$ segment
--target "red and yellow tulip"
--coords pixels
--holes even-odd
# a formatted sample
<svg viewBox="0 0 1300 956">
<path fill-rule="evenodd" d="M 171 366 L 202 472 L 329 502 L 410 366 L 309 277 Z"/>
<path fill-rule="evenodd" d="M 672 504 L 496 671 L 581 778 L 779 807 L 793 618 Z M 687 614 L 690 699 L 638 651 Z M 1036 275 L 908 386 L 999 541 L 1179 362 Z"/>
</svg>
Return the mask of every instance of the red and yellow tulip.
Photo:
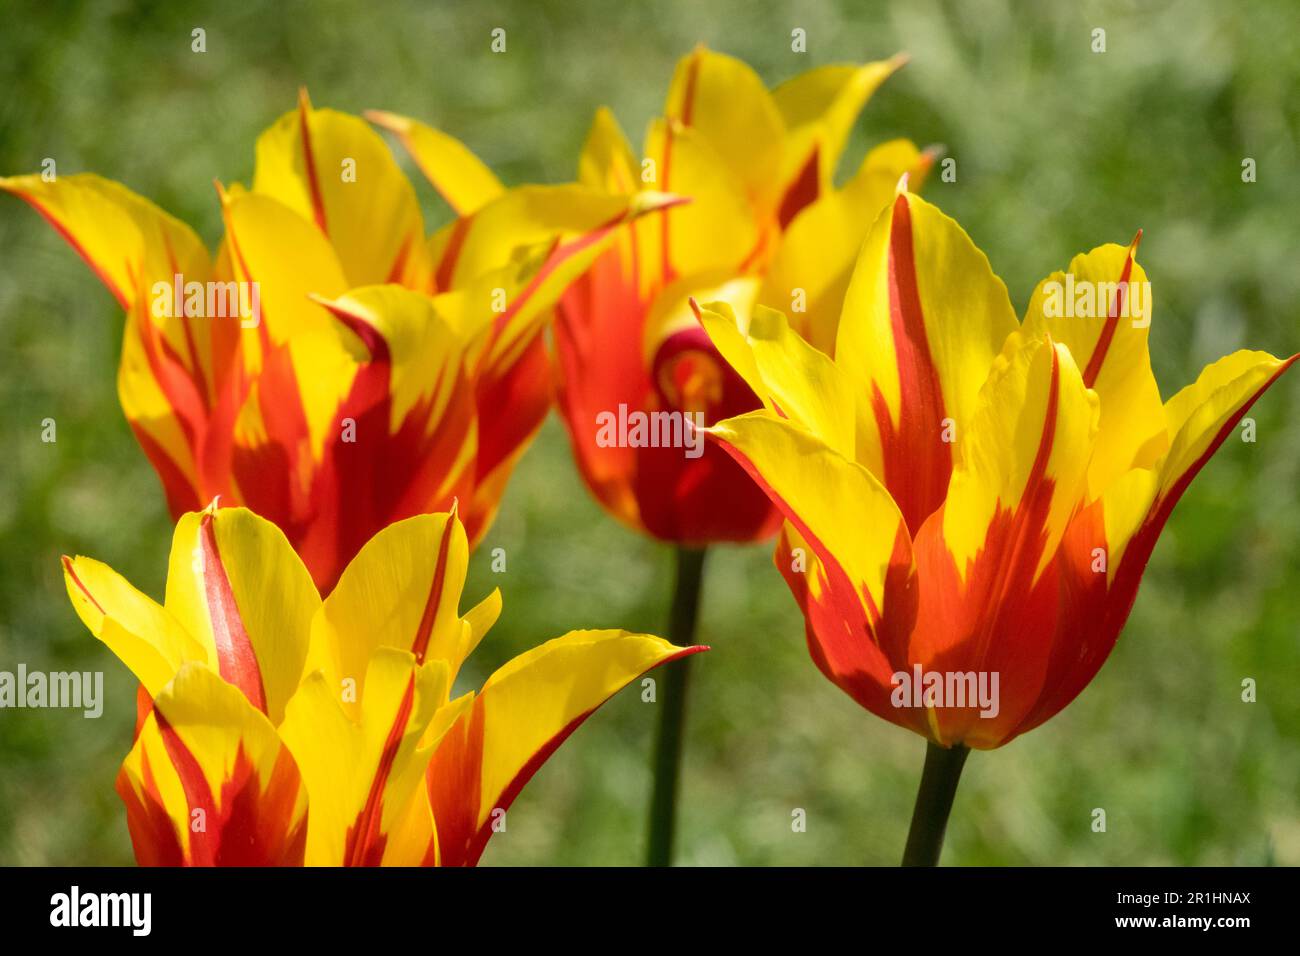
<svg viewBox="0 0 1300 956">
<path fill-rule="evenodd" d="M 459 606 L 469 555 L 467 533 L 455 513 L 415 516 L 388 526 L 361 548 L 324 601 L 281 529 L 245 508 L 211 508 L 182 516 L 175 530 L 163 605 L 153 601 L 104 564 L 86 557 L 63 558 L 68 594 L 86 626 L 133 670 L 151 699 L 117 781 L 137 859 L 144 865 L 473 865 L 516 795 L 558 745 L 607 698 L 646 670 L 703 648 L 677 648 L 657 637 L 612 630 L 571 632 L 528 651 L 498 669 L 479 690 L 452 699 L 450 690 L 464 661 L 494 623 L 502 606 L 498 591 L 462 615 Z"/>
<path fill-rule="evenodd" d="M 915 731 L 941 747 L 995 748 L 1050 719 L 1082 691 L 1106 660 L 1127 618 L 1152 549 L 1180 496 L 1256 399 L 1297 359 L 1241 350 L 1210 364 L 1193 383 L 1163 402 L 1149 361 L 1148 334 L 1152 305 L 1146 275 L 1136 260 L 1137 243 L 1094 248 L 1038 284 L 1023 321 L 1017 321 L 1004 286 L 962 228 L 929 203 L 903 191 L 873 225 L 856 264 L 831 354 L 814 349 L 777 311 L 758 309 L 747 323 L 725 304 L 703 308 L 701 317 L 715 344 L 763 400 L 764 409 L 719 423 L 712 431 L 788 519 L 774 559 L 803 611 L 811 654 L 825 675 L 872 713 Z M 898 705 L 899 675 L 998 675 L 1000 690 L 996 715 L 929 695 Z"/>
<path fill-rule="evenodd" d="M 680 447 L 647 447 L 601 441 L 597 421 L 601 415 L 672 413 L 703 416 L 705 424 L 759 407 L 756 396 L 719 356 L 693 318 L 687 299 L 726 299 L 744 316 L 758 303 L 788 309 L 798 299 L 797 330 L 815 344 L 833 340 L 840 299 L 865 229 L 888 200 L 898 176 L 909 171 L 919 180 L 932 160 L 905 140 L 891 141 L 871 151 L 855 176 L 840 190 L 831 181 L 853 123 L 867 99 L 903 60 L 816 68 L 770 91 L 754 71 L 739 60 L 701 48 L 679 61 L 662 116 L 651 123 L 638 160 L 609 110 L 598 111 L 579 161 L 581 183 L 630 198 L 651 189 L 691 200 L 621 232 L 591 267 L 563 296 L 554 327 L 559 405 L 583 479 L 605 509 L 627 525 L 663 540 L 690 546 L 761 539 L 775 531 L 780 518 L 765 496 L 719 448 L 709 444 L 698 457 L 686 457 Z"/>
<path fill-rule="evenodd" d="M 216 498 L 246 505 L 281 526 L 320 585 L 327 592 L 358 548 L 387 523 L 461 502 L 472 541 L 486 532 L 513 466 L 547 413 L 551 388 L 541 329 L 562 289 L 593 260 L 618 226 L 657 202 L 654 197 L 621 198 L 576 185 L 505 190 L 462 146 L 443 136 L 438 168 L 477 208 L 427 237 L 414 191 L 379 135 L 358 117 L 310 106 L 304 93 L 298 109 L 284 115 L 258 139 L 252 188 L 218 186 L 226 232 L 212 255 L 192 229 L 120 185 L 87 173 L 48 181 L 37 175 L 0 179 L 0 187 L 27 200 L 80 253 L 128 313 L 117 388 L 125 415 L 161 479 L 174 517 Z"/>
</svg>

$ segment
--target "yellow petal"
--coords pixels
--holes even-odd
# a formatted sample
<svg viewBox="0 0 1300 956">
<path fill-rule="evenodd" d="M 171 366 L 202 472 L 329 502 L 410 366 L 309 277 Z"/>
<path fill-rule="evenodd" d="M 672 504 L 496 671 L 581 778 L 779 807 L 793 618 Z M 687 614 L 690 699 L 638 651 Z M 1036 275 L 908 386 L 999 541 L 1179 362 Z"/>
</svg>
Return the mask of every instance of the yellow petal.
<svg viewBox="0 0 1300 956">
<path fill-rule="evenodd" d="M 462 620 L 458 608 L 468 566 L 468 547 L 463 526 L 454 514 L 419 515 L 392 524 L 377 533 L 349 563 L 312 624 L 312 667 L 322 667 L 330 680 L 351 679 L 360 683 L 374 651 L 381 647 L 398 648 L 414 655 L 417 661 L 440 660 L 446 663 L 453 681 L 474 639 L 474 628 Z M 491 605 L 475 615 L 476 626 L 482 627 Z"/>
<path fill-rule="evenodd" d="M 213 333 L 203 328 L 203 321 L 174 313 L 173 286 L 177 275 L 182 285 L 209 281 L 211 268 L 208 252 L 191 228 L 124 186 L 93 174 L 73 174 L 48 182 L 38 175 L 0 178 L 0 188 L 21 197 L 33 206 L 82 257 L 129 314 L 126 346 L 139 345 L 142 330 L 135 323 L 148 323 L 162 339 L 187 381 L 176 381 L 174 386 L 194 389 L 194 398 L 201 403 L 211 397 L 214 381 Z M 192 468 L 192 462 L 175 437 L 179 427 L 165 422 L 158 410 L 161 391 L 152 368 L 139 350 L 129 358 L 125 348 L 119 386 L 124 402 L 132 403 L 127 416 L 168 449 L 168 454 L 183 471 Z"/>
<path fill-rule="evenodd" d="M 381 137 L 360 118 L 332 110 L 311 108 L 303 91 L 298 109 L 284 114 L 258 138 L 253 191 L 279 200 L 330 237 L 350 286 L 396 281 L 400 277 L 404 259 L 424 238 L 422 218 L 414 191 Z"/>
<path fill-rule="evenodd" d="M 65 583 L 72 603 L 83 623 L 120 658 L 143 684 L 151 697 L 156 697 L 186 661 L 207 662 L 207 652 L 172 615 L 105 564 L 87 557 L 65 558 L 63 562 Z"/>
<path fill-rule="evenodd" d="M 1159 390 L 1150 365 L 1148 334 L 1152 310 L 1150 286 L 1144 271 L 1135 261 L 1136 242 L 1127 248 L 1111 243 L 1074 258 L 1065 273 L 1057 272 L 1040 282 L 1031 299 L 1023 325 L 1028 336 L 1049 332 L 1054 340 L 1068 347 L 1079 363 L 1085 385 L 1096 390 L 1101 400 L 1100 432 L 1089 470 L 1088 497 L 1093 500 L 1130 468 L 1150 468 L 1168 447 Z"/>
<path fill-rule="evenodd" d="M 870 97 L 888 77 L 905 63 L 907 58 L 900 55 L 887 60 L 857 65 L 827 65 L 809 70 L 778 86 L 773 92 L 775 102 L 789 131 L 782 181 L 789 182 L 794 178 L 813 150 L 817 150 L 819 179 L 825 192 L 830 189 L 836 166 L 857 117 Z"/>
<path fill-rule="evenodd" d="M 569 632 L 517 657 L 495 672 L 443 738 L 430 765 L 429 787 L 444 865 L 474 865 L 490 834 L 494 811 L 504 812 L 542 763 L 585 718 L 624 686 L 649 669 L 704 647 L 680 648 L 653 636 L 611 630 Z"/>
<path fill-rule="evenodd" d="M 755 309 L 747 328 L 742 332 L 737 325 L 735 314 L 725 302 L 703 306 L 701 320 L 718 348 L 766 404 L 805 429 L 836 452 L 851 461 L 855 456 L 855 390 L 852 383 L 828 356 L 816 350 L 791 329 L 783 313 L 760 306 Z M 739 332 L 748 350 L 748 356 L 734 357 L 736 345 L 729 329 Z"/>
<path fill-rule="evenodd" d="M 319 670 L 308 678 L 289 704 L 279 732 L 297 762 L 312 799 L 306 854 L 307 865 L 371 865 L 419 862 L 428 847 L 399 844 L 395 837 L 409 838 L 420 831 L 411 819 L 410 801 L 423 798 L 421 784 L 431 751 L 418 746 L 433 716 L 447 696 L 449 681 L 445 662 L 435 660 L 421 666 L 409 652 L 383 646 L 371 654 L 365 674 L 363 692 L 355 683 L 335 682 Z M 345 712 L 343 702 L 356 694 L 355 720 Z"/>
<path fill-rule="evenodd" d="M 664 113 L 669 124 L 686 127 L 708 144 L 709 151 L 722 162 L 721 172 L 740 183 L 740 195 L 757 208 L 764 209 L 773 204 L 780 185 L 781 153 L 785 127 L 776 104 L 759 75 L 741 60 L 700 47 L 679 61 L 670 86 Z M 672 162 L 675 168 L 680 158 L 674 141 Z M 672 186 L 673 190 L 696 195 L 695 191 Z M 673 184 L 690 181 L 678 178 L 674 168 Z M 661 155 L 648 144 L 647 155 Z"/>
<path fill-rule="evenodd" d="M 792 422 L 761 411 L 726 420 L 707 430 L 728 448 L 808 544 L 827 571 L 827 584 L 845 645 L 828 649 L 833 668 L 844 673 L 867 670 L 884 664 L 876 645 L 907 630 L 890 598 L 887 580 L 911 568 L 911 541 L 898 508 L 889 493 L 871 473 Z M 871 661 L 860 660 L 871 653 Z"/>
<path fill-rule="evenodd" d="M 469 342 L 472 361 L 482 375 L 498 379 L 526 355 L 560 296 L 596 259 L 625 227 L 677 200 L 655 193 L 615 196 L 575 187 L 530 187 L 513 190 L 475 215 L 465 228 L 450 281 L 457 291 L 447 306 L 462 316 L 452 323 Z"/>
<path fill-rule="evenodd" d="M 1152 505 L 1159 490 L 1160 474 L 1153 469 L 1135 468 L 1115 480 L 1102 494 L 1102 509 L 1108 581 L 1113 582 L 1120 567 L 1129 542 L 1149 517 Z"/>
<path fill-rule="evenodd" d="M 1019 326 L 1003 284 L 960 226 L 933 206 L 910 193 L 901 193 L 873 226 L 859 256 L 847 294 L 835 349 L 835 363 L 853 375 L 870 401 L 880 449 L 879 476 L 894 495 L 913 533 L 941 505 L 951 472 L 953 426 L 959 437 L 974 410 L 978 393 L 1007 336 Z"/>
<path fill-rule="evenodd" d="M 1161 498 L 1177 497 L 1236 425 L 1255 400 L 1297 360 L 1297 355 L 1284 360 L 1264 352 L 1240 350 L 1222 358 L 1206 367 L 1195 382 L 1181 390 L 1166 403 L 1165 412 L 1170 445 L 1168 453 L 1159 464 Z"/>
<path fill-rule="evenodd" d="M 321 602 L 307 570 L 279 528 L 244 508 L 211 509 L 183 516 L 176 526 L 169 563 L 165 608 L 207 649 L 208 663 L 278 724 L 303 674 L 312 618 Z"/>
<path fill-rule="evenodd" d="M 174 515 L 201 506 L 200 483 L 192 440 L 192 431 L 187 430 L 172 399 L 159 383 L 141 335 L 148 331 L 136 315 L 143 307 L 136 302 L 124 330 L 122 351 L 117 378 L 117 390 L 123 412 L 163 483 L 169 509 Z"/>
<path fill-rule="evenodd" d="M 459 216 L 470 215 L 506 191 L 497 176 L 462 143 L 450 135 L 416 120 L 386 111 L 372 110 L 364 114 L 369 121 L 393 133 L 431 184 Z"/>
<path fill-rule="evenodd" d="M 665 119 L 652 122 L 646 140 L 646 155 L 656 163 L 654 182 L 648 186 L 661 192 L 690 197 L 690 202 L 664 212 L 658 226 L 660 248 L 667 252 L 669 278 L 727 268 L 735 272 L 757 248 L 759 235 L 755 214 L 739 180 L 729 170 L 712 141 L 695 128 Z M 645 231 L 653 236 L 653 224 L 648 224 Z"/>
<path fill-rule="evenodd" d="M 641 188 L 640 167 L 623 132 L 609 108 L 602 107 L 597 110 L 580 155 L 579 166 L 579 180 L 583 185 L 607 192 L 624 194 L 636 192 Z"/>
<path fill-rule="evenodd" d="M 934 159 L 931 153 L 923 153 L 907 140 L 894 140 L 873 148 L 854 177 L 841 190 L 825 193 L 799 212 L 784 230 L 780 244 L 766 274 L 759 302 L 787 313 L 795 329 L 820 351 L 833 355 L 840 315 L 855 261 L 867 233 L 883 209 L 893 199 L 898 180 L 906 173 L 913 189 L 919 185 Z"/>
<path fill-rule="evenodd" d="M 207 251 L 192 229 L 122 185 L 91 173 L 59 176 L 48 183 L 39 174 L 0 179 L 0 188 L 26 200 L 71 244 L 126 309 L 140 290 L 159 280 L 170 282 L 175 273 L 183 274 L 186 280 L 205 281 L 210 268 Z"/>
<path fill-rule="evenodd" d="M 242 282 L 258 282 L 261 320 L 275 343 L 289 342 L 300 334 L 329 325 L 319 308 L 306 300 L 311 293 L 327 296 L 342 294 L 349 284 L 337 255 L 326 238 L 297 211 L 275 197 L 254 193 L 226 193 L 223 197 L 223 213 L 235 273 Z"/>
<path fill-rule="evenodd" d="M 244 358 L 250 374 L 265 366 L 260 356 L 261 336 L 265 333 L 275 345 L 287 345 L 292 363 L 292 381 L 278 383 L 296 395 L 266 395 L 267 400 L 283 404 L 301 403 L 307 421 L 311 452 L 318 459 L 341 403 L 351 386 L 356 363 L 347 346 L 347 335 L 311 297 L 333 298 L 344 293 L 348 283 L 332 248 L 321 233 L 286 205 L 268 196 L 248 193 L 227 196 L 223 208 L 236 276 L 241 282 L 254 283 L 259 291 L 261 328 L 246 329 L 242 341 Z"/>
<path fill-rule="evenodd" d="M 439 282 L 439 290 L 465 287 L 477 278 L 502 269 L 511 263 L 518 251 L 555 241 L 558 237 L 585 233 L 630 216 L 629 197 L 616 196 L 584 186 L 564 185 L 560 186 L 528 186 L 512 189 L 487 203 L 471 217 L 445 227 L 450 231 L 461 230 L 440 269 L 444 276 Z"/>
<path fill-rule="evenodd" d="M 459 376 L 464 351 L 461 336 L 440 312 L 438 299 L 394 285 L 384 285 L 354 289 L 335 299 L 312 296 L 338 317 L 346 317 L 346 326 L 364 331 L 361 344 L 372 336 L 367 327 L 382 339 L 389 367 L 389 393 L 391 398 L 390 433 L 396 434 L 407 417 L 417 410 L 431 424 L 439 419 L 452 401 L 456 390 L 466 386 Z M 353 355 L 354 362 L 366 363 L 377 359 L 363 349 Z"/>
</svg>

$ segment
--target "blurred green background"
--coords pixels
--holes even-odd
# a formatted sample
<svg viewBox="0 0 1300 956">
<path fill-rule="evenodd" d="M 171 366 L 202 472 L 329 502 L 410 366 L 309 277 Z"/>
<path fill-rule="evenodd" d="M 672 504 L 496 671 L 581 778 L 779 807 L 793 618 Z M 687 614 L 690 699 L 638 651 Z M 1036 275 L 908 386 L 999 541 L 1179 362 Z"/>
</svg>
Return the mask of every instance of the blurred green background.
<svg viewBox="0 0 1300 956">
<path fill-rule="evenodd" d="M 1150 346 L 1165 398 L 1222 353 L 1247 345 L 1286 355 L 1300 348 L 1297 159 L 1300 34 L 1294 2 L 909 3 L 417 3 L 10 3 L 0 12 L 0 173 L 32 172 L 50 155 L 61 173 L 89 170 L 120 180 L 194 225 L 211 244 L 221 233 L 213 180 L 250 180 L 255 136 L 309 88 L 315 104 L 356 112 L 375 106 L 421 117 L 463 139 L 510 182 L 570 180 L 592 111 L 607 103 L 635 141 L 661 104 L 675 60 L 700 42 L 747 59 L 772 84 L 818 64 L 912 53 L 913 62 L 879 92 L 861 119 L 841 172 L 853 168 L 869 144 L 898 135 L 945 146 L 958 163 L 957 183 L 929 182 L 924 193 L 965 225 L 1023 308 L 1035 281 L 1081 251 L 1146 230 L 1141 252 L 1157 301 Z M 1258 443 L 1230 440 L 1185 496 L 1156 551 L 1126 632 L 1098 679 L 1057 719 L 1000 751 L 972 755 L 957 798 L 944 861 L 955 864 L 1300 864 L 1300 377 L 1292 375 L 1257 405 Z M 97 723 L 68 711 L 0 711 L 0 864 L 130 863 L 132 856 L 113 777 L 130 743 L 134 682 L 78 622 L 63 591 L 58 554 L 91 553 L 161 597 L 170 531 L 159 486 L 120 414 L 114 387 L 122 320 L 113 299 L 56 235 L 20 201 L 0 196 L 0 669 L 104 669 L 108 706 Z M 715 647 L 695 668 L 678 855 L 687 864 L 894 864 L 900 856 L 924 749 L 922 740 L 868 715 L 818 674 L 804 648 L 802 622 L 764 547 L 719 549 L 710 559 L 700 637 Z M 588 498 L 553 419 L 518 469 L 497 524 L 475 560 L 466 602 L 501 584 L 506 613 L 471 663 L 478 678 L 519 651 L 576 626 L 664 628 L 671 553 L 616 526 Z M 654 709 L 630 689 L 611 702 L 563 747 L 522 794 L 484 864 L 630 864 L 642 859 Z M 433 223 L 447 213 L 421 180 L 419 192 Z M 490 574 L 488 550 L 507 548 L 508 573 Z M 489 53 L 489 32 L 507 28 L 508 53 Z M 190 30 L 207 29 L 207 53 L 190 52 Z M 792 28 L 807 30 L 808 53 L 790 52 Z M 1258 703 L 1240 701 L 1242 678 L 1258 681 Z M 44 417 L 57 419 L 57 444 L 39 440 Z M 1258 182 L 1242 184 L 1242 158 L 1257 160 Z M 1094 807 L 1107 810 L 1108 833 L 1090 831 Z M 791 832 L 792 809 L 807 810 L 807 832 Z M 1092 29 L 1106 29 L 1107 52 L 1092 53 Z"/>
</svg>

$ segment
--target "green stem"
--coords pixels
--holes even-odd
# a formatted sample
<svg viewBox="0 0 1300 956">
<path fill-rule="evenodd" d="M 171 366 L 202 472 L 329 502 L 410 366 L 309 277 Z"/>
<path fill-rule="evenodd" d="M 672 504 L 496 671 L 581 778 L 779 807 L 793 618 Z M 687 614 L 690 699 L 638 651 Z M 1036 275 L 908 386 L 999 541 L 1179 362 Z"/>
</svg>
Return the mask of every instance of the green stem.
<svg viewBox="0 0 1300 956">
<path fill-rule="evenodd" d="M 654 785 L 650 809 L 647 866 L 671 866 L 677 796 L 682 753 L 689 671 L 693 654 L 665 666 L 658 694 L 660 711 L 654 757 Z M 706 550 L 677 547 L 676 577 L 668 633 L 669 642 L 681 646 L 693 645 Z"/>
<path fill-rule="evenodd" d="M 929 741 L 923 771 L 902 862 L 902 866 L 934 866 L 938 864 L 948 820 L 960 777 L 969 749 L 960 745 L 948 749 Z"/>
</svg>

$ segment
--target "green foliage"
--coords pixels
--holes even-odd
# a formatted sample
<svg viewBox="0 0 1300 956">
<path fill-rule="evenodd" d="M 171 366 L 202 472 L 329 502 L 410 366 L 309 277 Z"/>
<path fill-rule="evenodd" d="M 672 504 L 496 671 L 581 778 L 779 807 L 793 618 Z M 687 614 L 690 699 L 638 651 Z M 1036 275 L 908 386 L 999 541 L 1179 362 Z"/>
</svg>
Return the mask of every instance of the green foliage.
<svg viewBox="0 0 1300 956">
<path fill-rule="evenodd" d="M 609 104 L 635 141 L 661 103 L 675 60 L 699 41 L 747 59 L 773 84 L 818 63 L 878 58 L 906 49 L 914 60 L 869 103 L 841 172 L 847 173 L 869 144 L 898 135 L 944 146 L 957 163 L 957 183 L 932 178 L 924 192 L 970 231 L 1023 309 L 1035 281 L 1080 251 L 1145 230 L 1141 257 L 1155 287 L 1152 357 L 1166 398 L 1222 353 L 1246 345 L 1286 355 L 1298 348 L 1296 260 L 1299 37 L 1290 0 L 1267 3 L 807 3 L 317 3 L 120 3 L 7 5 L 0 44 L 0 173 L 32 172 L 50 155 L 62 173 L 91 170 L 122 181 L 193 224 L 211 242 L 221 233 L 213 180 L 249 181 L 256 134 L 293 105 L 301 83 L 319 107 L 391 109 L 423 118 L 463 139 L 510 182 L 568 180 L 593 110 Z M 1300 863 L 1300 586 L 1300 380 L 1292 376 L 1257 405 L 1258 442 L 1229 441 L 1185 497 L 1155 555 L 1125 635 L 1098 679 L 1059 718 L 1001 751 L 971 755 L 956 804 L 944 861 L 968 864 Z M 158 485 L 116 405 L 115 378 L 122 320 L 112 299 L 54 233 L 19 201 L 0 196 L 0 449 L 0 668 L 106 670 L 106 714 L 93 724 L 69 711 L 0 711 L 0 863 L 130 863 L 132 853 L 112 780 L 130 742 L 135 688 L 127 672 L 83 630 L 64 596 L 58 554 L 89 552 L 160 597 L 171 528 Z M 900 858 L 924 742 L 866 714 L 818 674 L 804 647 L 802 622 L 763 548 L 722 549 L 710 562 L 700 636 L 715 649 L 695 663 L 678 857 L 689 864 L 890 864 Z M 561 428 L 551 420 L 515 475 L 498 523 L 476 558 L 466 601 L 501 585 L 506 613 L 476 656 L 477 678 L 522 649 L 576 626 L 664 627 L 672 554 L 606 519 L 580 485 Z M 629 689 L 582 728 L 524 791 L 484 863 L 630 864 L 641 860 L 654 710 Z M 507 548 L 508 574 L 490 573 L 490 548 Z M 489 53 L 489 32 L 507 28 L 508 53 Z M 793 27 L 808 31 L 808 54 L 789 52 Z M 39 441 L 43 418 L 58 420 L 58 442 Z M 1258 704 L 1240 701 L 1244 677 L 1258 681 Z M 1257 160 L 1258 183 L 1241 182 L 1242 158 Z M 193 28 L 207 29 L 207 53 L 190 52 Z M 1094 807 L 1106 809 L 1108 833 L 1090 831 Z M 791 833 L 791 811 L 807 810 L 807 833 Z M 1092 30 L 1107 30 L 1107 53 L 1092 53 Z M 421 182 L 430 219 L 447 215 Z"/>
</svg>

